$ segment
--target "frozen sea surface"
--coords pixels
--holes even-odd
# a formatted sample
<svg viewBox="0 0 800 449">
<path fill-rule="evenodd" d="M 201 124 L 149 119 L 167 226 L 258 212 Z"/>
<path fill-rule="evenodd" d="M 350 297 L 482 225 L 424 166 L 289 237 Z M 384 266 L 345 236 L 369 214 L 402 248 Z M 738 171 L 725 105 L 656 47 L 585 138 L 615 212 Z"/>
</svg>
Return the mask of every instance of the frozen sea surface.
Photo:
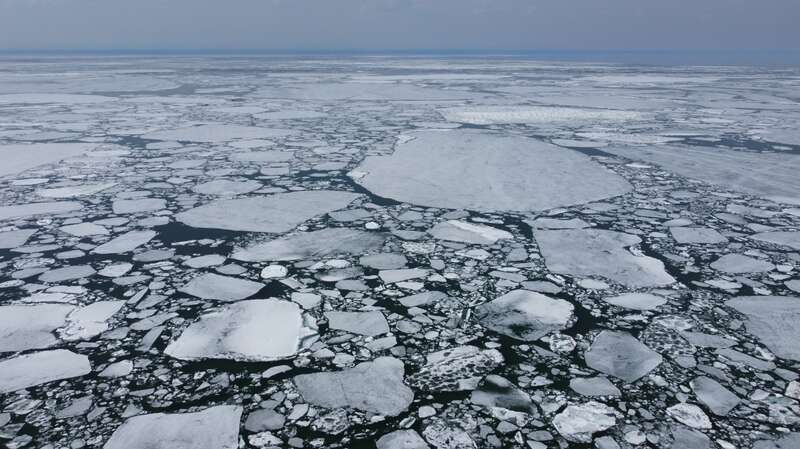
<svg viewBox="0 0 800 449">
<path fill-rule="evenodd" d="M 259 448 L 450 449 L 473 448 L 586 449 L 794 449 L 800 446 L 800 252 L 800 70 L 794 68 L 641 66 L 540 62 L 524 59 L 196 57 L 0 58 L 0 448 L 250 449 Z"/>
</svg>

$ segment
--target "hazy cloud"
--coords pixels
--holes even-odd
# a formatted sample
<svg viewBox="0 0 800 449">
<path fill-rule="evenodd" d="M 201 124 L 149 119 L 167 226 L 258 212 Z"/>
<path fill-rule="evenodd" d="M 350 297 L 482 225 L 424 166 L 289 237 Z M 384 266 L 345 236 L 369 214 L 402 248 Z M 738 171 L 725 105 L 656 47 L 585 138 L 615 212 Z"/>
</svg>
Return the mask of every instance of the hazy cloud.
<svg viewBox="0 0 800 449">
<path fill-rule="evenodd" d="M 800 3 L 796 0 L 605 0 L 207 0 L 0 0 L 0 49 L 30 48 L 61 49 L 84 48 L 152 48 L 175 49 L 189 48 L 326 49 L 533 49 L 666 48 L 689 49 L 722 48 L 798 48 L 800 29 L 795 23 L 800 14 Z"/>
</svg>

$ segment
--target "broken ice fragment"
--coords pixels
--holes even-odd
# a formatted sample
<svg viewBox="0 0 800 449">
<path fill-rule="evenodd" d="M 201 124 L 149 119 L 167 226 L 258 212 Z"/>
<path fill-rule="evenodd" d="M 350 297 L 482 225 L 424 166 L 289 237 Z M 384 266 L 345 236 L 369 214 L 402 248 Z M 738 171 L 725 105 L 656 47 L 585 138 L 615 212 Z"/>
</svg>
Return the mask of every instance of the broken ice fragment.
<svg viewBox="0 0 800 449">
<path fill-rule="evenodd" d="M 637 256 L 626 250 L 626 248 L 641 243 L 641 239 L 637 236 L 613 231 L 592 229 L 535 231 L 534 235 L 544 257 L 548 269 L 555 273 L 578 277 L 601 276 L 631 287 L 661 286 L 673 283 L 675 279 L 666 272 L 662 261 L 646 256 Z"/>
<path fill-rule="evenodd" d="M 328 228 L 317 231 L 305 232 L 283 237 L 263 243 L 255 244 L 245 248 L 236 248 L 231 257 L 237 260 L 252 262 L 263 261 L 289 261 L 307 259 L 316 259 L 338 255 L 358 255 L 381 247 L 387 237 L 383 234 L 343 228 Z"/>
<path fill-rule="evenodd" d="M 337 372 L 323 372 L 294 376 L 294 382 L 304 399 L 308 402 L 318 406 L 332 408 L 347 407 L 388 416 L 396 416 L 404 412 L 413 401 L 414 393 L 403 383 L 404 371 L 403 361 L 390 357 L 381 357 L 369 362 L 361 363 L 352 368 Z"/>
<path fill-rule="evenodd" d="M 588 396 L 619 396 L 621 393 L 619 389 L 605 377 L 601 377 L 586 378 L 574 378 L 570 380 L 570 388 L 581 395 Z"/>
<path fill-rule="evenodd" d="M 63 226 L 59 229 L 63 232 L 79 237 L 91 236 L 96 235 L 106 235 L 109 233 L 106 228 L 97 224 L 84 222 L 76 224 Z"/>
<path fill-rule="evenodd" d="M 125 421 L 112 435 L 103 447 L 105 449 L 238 449 L 239 429 L 242 410 L 241 406 L 216 406 L 198 412 L 166 414 L 162 413 L 135 416 Z"/>
<path fill-rule="evenodd" d="M 497 407 L 524 413 L 531 413 L 536 410 L 532 401 L 528 394 L 521 390 L 508 380 L 498 375 L 488 375 L 481 383 L 478 388 L 471 393 L 470 402 L 474 404 L 481 405 L 488 408 L 493 408 Z"/>
<path fill-rule="evenodd" d="M 453 220 L 439 223 L 428 232 L 434 237 L 441 240 L 453 241 L 465 243 L 491 245 L 502 239 L 509 239 L 514 238 L 509 232 L 486 225 L 470 223 L 465 221 Z"/>
<path fill-rule="evenodd" d="M 755 240 L 771 243 L 782 246 L 786 246 L 796 250 L 800 250 L 800 231 L 775 231 L 773 232 L 766 232 L 753 235 L 751 238 Z"/>
<path fill-rule="evenodd" d="M 17 230 L 0 232 L 0 249 L 9 249 L 18 247 L 26 243 L 31 236 L 36 233 L 36 229 L 26 229 L 22 230 Z"/>
<path fill-rule="evenodd" d="M 690 382 L 691 387 L 698 399 L 710 409 L 715 415 L 722 416 L 726 415 L 740 403 L 740 398 L 716 381 L 708 377 L 698 377 Z"/>
<path fill-rule="evenodd" d="M 84 307 L 71 312 L 67 319 L 67 325 L 63 328 L 59 330 L 59 334 L 62 339 L 66 341 L 72 341 L 85 339 L 89 339 L 108 330 L 107 320 L 110 318 L 125 305 L 125 301 L 100 301 L 88 305 Z"/>
<path fill-rule="evenodd" d="M 0 306 L 0 352 L 15 352 L 33 349 L 46 348 L 58 343 L 53 331 L 65 325 L 67 315 L 75 309 L 73 305 L 55 304 L 41 304 L 37 305 L 16 305 Z"/>
<path fill-rule="evenodd" d="M 60 202 L 46 202 L 15 205 L 0 206 L 0 220 L 16 218 L 23 218 L 40 215 L 53 214 L 59 214 L 79 210 L 83 207 L 80 202 L 62 201 Z"/>
<path fill-rule="evenodd" d="M 800 339 L 800 326 L 796 325 L 800 317 L 800 298 L 788 296 L 743 296 L 727 301 L 726 305 L 735 309 L 746 316 L 745 326 L 748 332 L 754 335 L 779 357 L 797 361 L 800 361 L 800 347 L 797 343 Z"/>
<path fill-rule="evenodd" d="M 158 234 L 154 231 L 130 231 L 115 238 L 95 248 L 91 253 L 98 254 L 120 254 L 132 251 L 153 239 Z"/>
<path fill-rule="evenodd" d="M 535 341 L 551 332 L 565 328 L 573 315 L 574 309 L 573 305 L 564 300 L 551 298 L 539 293 L 523 290 L 515 290 L 477 307 L 474 312 L 480 323 L 487 328 L 504 335 L 523 341 Z"/>
<path fill-rule="evenodd" d="M 264 286 L 264 284 L 243 279 L 211 273 L 205 273 L 194 278 L 186 284 L 178 289 L 181 292 L 204 299 L 211 299 L 225 301 L 235 301 L 248 298 L 259 292 Z"/>
<path fill-rule="evenodd" d="M 626 293 L 624 294 L 612 297 L 602 297 L 603 301 L 616 306 L 636 310 L 653 310 L 667 302 L 665 298 L 651 294 L 645 293 Z"/>
<path fill-rule="evenodd" d="M 482 350 L 474 346 L 461 346 L 428 354 L 426 358 L 426 363 L 419 371 L 409 378 L 409 385 L 423 391 L 461 391 L 474 390 L 484 375 L 489 373 L 504 362 L 504 358 L 500 352 L 494 349 Z"/>
<path fill-rule="evenodd" d="M 364 266 L 378 270 L 396 269 L 405 267 L 407 263 L 406 257 L 401 254 L 387 253 L 380 253 L 378 254 L 363 256 L 359 259 L 359 263 Z"/>
<path fill-rule="evenodd" d="M 700 429 L 709 429 L 712 427 L 711 422 L 707 415 L 700 408 L 695 405 L 686 403 L 681 403 L 667 408 L 667 413 L 676 420 L 690 427 Z"/>
<path fill-rule="evenodd" d="M 585 361 L 589 367 L 601 372 L 618 378 L 630 383 L 634 382 L 654 369 L 662 363 L 662 357 L 628 333 L 604 330 L 598 335 L 585 355 Z"/>
<path fill-rule="evenodd" d="M 287 232 L 308 219 L 345 207 L 360 196 L 349 192 L 318 190 L 275 194 L 268 196 L 264 196 L 217 200 L 202 206 L 177 214 L 175 219 L 187 225 L 198 228 L 209 228 L 236 231 L 279 233 Z"/>
<path fill-rule="evenodd" d="M 766 272 L 770 271 L 774 269 L 774 265 L 768 262 L 738 254 L 728 254 L 721 257 L 710 265 L 715 270 L 731 274 L 755 273 Z"/>
<path fill-rule="evenodd" d="M 88 357 L 66 350 L 54 350 L 37 352 L 23 355 L 8 359 L 0 360 L 0 394 L 4 394 L 54 381 L 82 376 L 92 372 Z"/>
<path fill-rule="evenodd" d="M 710 228 L 696 227 L 671 227 L 670 231 L 673 237 L 677 242 L 682 244 L 686 243 L 703 244 L 715 244 L 727 242 L 728 239 L 715 230 Z"/>
<path fill-rule="evenodd" d="M 422 437 L 414 430 L 398 430 L 384 435 L 377 440 L 376 445 L 376 449 L 429 449 L 428 445 Z"/>
<path fill-rule="evenodd" d="M 95 274 L 95 270 L 90 265 L 77 265 L 73 266 L 69 266 L 50 270 L 45 272 L 38 277 L 41 282 L 56 283 L 71 280 L 86 278 Z"/>
<path fill-rule="evenodd" d="M 41 189 L 37 191 L 37 194 L 43 197 L 50 198 L 66 198 L 91 195 L 107 189 L 116 185 L 116 183 L 103 183 L 99 184 L 88 184 L 65 187 L 46 189 Z"/>
<path fill-rule="evenodd" d="M 361 312 L 353 312 L 331 311 L 324 314 L 328 318 L 330 328 L 367 336 L 375 336 L 387 333 L 389 332 L 389 326 L 383 314 L 379 311 Z"/>
<path fill-rule="evenodd" d="M 235 196 L 251 192 L 257 190 L 262 187 L 262 184 L 256 181 L 249 180 L 239 181 L 224 179 L 215 180 L 200 184 L 194 187 L 193 191 L 206 195 L 229 196 Z"/>
<path fill-rule="evenodd" d="M 166 208 L 166 203 L 164 199 L 148 198 L 141 198 L 137 199 L 118 200 L 114 201 L 112 206 L 114 214 L 130 214 L 148 212 L 160 210 Z"/>
<path fill-rule="evenodd" d="M 616 421 L 614 410 L 607 406 L 597 402 L 591 401 L 586 403 L 578 405 L 569 405 L 560 413 L 553 418 L 552 424 L 561 435 L 569 441 L 580 443 L 591 443 L 593 433 L 601 432 L 615 425 Z"/>
</svg>

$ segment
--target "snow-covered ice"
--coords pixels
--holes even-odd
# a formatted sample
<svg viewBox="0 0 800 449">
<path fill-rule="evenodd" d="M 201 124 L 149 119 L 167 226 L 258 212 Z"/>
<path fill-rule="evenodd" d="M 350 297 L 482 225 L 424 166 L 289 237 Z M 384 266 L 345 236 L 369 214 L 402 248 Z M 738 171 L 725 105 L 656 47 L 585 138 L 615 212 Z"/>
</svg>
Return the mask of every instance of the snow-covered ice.
<svg viewBox="0 0 800 449">
<path fill-rule="evenodd" d="M 483 211 L 535 211 L 590 202 L 623 194 L 631 190 L 628 182 L 583 155 L 532 139 L 486 132 L 457 130 L 444 132 L 426 131 L 413 133 L 406 139 L 397 144 L 394 153 L 388 156 L 370 156 L 351 174 L 358 183 L 377 195 L 424 206 Z"/>
</svg>

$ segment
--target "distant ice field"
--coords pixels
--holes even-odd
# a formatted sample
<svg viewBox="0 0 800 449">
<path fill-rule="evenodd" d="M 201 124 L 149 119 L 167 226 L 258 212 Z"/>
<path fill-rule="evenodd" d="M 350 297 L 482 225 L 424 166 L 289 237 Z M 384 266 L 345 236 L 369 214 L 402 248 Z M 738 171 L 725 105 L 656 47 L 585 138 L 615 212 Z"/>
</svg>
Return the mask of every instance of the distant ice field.
<svg viewBox="0 0 800 449">
<path fill-rule="evenodd" d="M 263 448 L 406 449 L 530 448 L 783 449 L 800 447 L 800 76 L 800 68 L 757 66 L 674 66 L 538 61 L 521 57 L 377 57 L 143 56 L 0 58 L 0 448 L 251 449 Z"/>
</svg>

